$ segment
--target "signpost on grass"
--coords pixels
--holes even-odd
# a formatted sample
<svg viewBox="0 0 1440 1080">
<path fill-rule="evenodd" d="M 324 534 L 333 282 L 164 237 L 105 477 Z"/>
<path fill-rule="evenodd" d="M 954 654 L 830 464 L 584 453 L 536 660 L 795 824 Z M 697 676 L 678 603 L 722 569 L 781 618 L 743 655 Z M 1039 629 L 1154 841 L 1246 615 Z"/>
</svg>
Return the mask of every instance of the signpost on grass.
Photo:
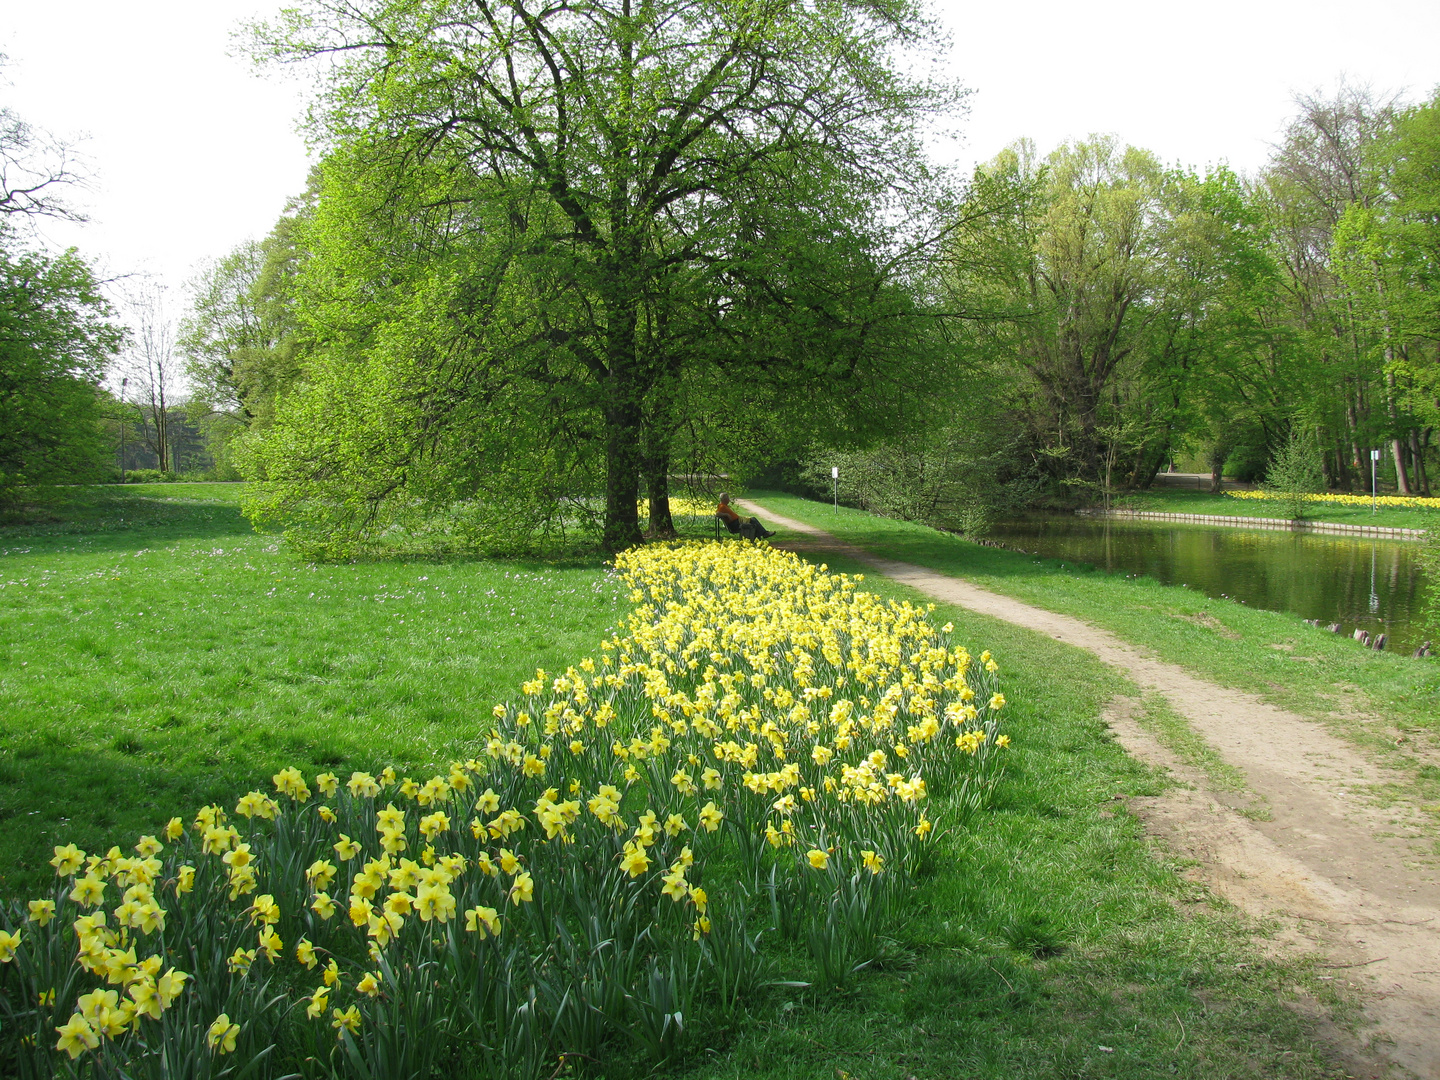
<svg viewBox="0 0 1440 1080">
<path fill-rule="evenodd" d="M 1378 449 L 1371 449 L 1370 454 L 1372 465 L 1372 515 L 1377 512 L 1376 491 L 1377 491 L 1376 474 L 1380 452 Z"/>
<path fill-rule="evenodd" d="M 833 512 L 838 514 L 838 479 L 839 471 L 838 466 L 832 466 L 833 502 Z"/>
</svg>

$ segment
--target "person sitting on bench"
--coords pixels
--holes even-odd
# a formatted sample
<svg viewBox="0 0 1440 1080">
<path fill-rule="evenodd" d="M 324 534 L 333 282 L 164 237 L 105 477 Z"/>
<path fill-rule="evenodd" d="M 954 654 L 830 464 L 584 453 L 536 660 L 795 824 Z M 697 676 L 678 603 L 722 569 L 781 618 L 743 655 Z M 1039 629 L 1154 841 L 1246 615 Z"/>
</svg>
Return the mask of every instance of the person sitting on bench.
<svg viewBox="0 0 1440 1080">
<path fill-rule="evenodd" d="M 767 538 L 776 534 L 766 529 L 755 516 L 746 521 L 729 505 L 730 495 L 722 492 L 716 513 L 729 531 L 747 539 Z"/>
</svg>

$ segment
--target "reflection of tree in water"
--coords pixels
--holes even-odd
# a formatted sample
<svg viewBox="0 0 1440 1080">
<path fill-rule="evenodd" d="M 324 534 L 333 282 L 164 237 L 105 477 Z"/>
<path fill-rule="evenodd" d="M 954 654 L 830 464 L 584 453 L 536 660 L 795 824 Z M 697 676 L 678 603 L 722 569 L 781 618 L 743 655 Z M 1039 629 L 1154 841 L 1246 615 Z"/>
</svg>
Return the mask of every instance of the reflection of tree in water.
<svg viewBox="0 0 1440 1080">
<path fill-rule="evenodd" d="M 1149 576 L 1166 584 L 1183 584 L 1212 597 L 1234 599 L 1252 607 L 1289 612 L 1326 624 L 1339 622 L 1348 632 L 1356 628 L 1387 634 L 1390 649 L 1410 651 L 1425 637 L 1417 625 L 1424 588 L 1417 545 L 1411 542 L 1189 525 L 1165 525 L 1056 515 L 1003 523 L 992 534 L 999 543 L 1051 558 L 1093 565 L 1114 572 Z"/>
</svg>

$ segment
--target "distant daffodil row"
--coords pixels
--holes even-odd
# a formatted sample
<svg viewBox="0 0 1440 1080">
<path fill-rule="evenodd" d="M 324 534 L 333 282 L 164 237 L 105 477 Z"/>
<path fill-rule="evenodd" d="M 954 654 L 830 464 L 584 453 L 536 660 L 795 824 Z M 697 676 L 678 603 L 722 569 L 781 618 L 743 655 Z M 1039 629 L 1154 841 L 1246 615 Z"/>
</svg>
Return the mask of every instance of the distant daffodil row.
<svg viewBox="0 0 1440 1080">
<path fill-rule="evenodd" d="M 914 605 L 880 600 L 851 578 L 762 546 L 688 543 L 632 549 L 615 562 L 635 606 L 625 629 L 565 671 L 537 671 L 513 701 L 495 706 L 473 756 L 423 780 L 387 769 L 308 775 L 287 767 L 230 806 L 208 805 L 129 846 L 92 854 L 67 843 L 54 848 L 55 892 L 0 915 L 0 1064 L 8 1075 L 48 1076 L 91 1067 L 95 1075 L 202 1076 L 282 1071 L 309 1060 L 319 1075 L 465 1075 L 483 1047 L 487 1075 L 551 1075 L 559 1054 L 598 1055 L 610 1039 L 632 1039 L 659 1062 L 680 1052 L 687 1014 L 732 1010 L 763 977 L 767 962 L 757 943 L 767 929 L 805 943 L 819 984 L 842 983 L 874 955 L 937 828 L 961 827 L 994 787 L 1005 747 L 993 658 L 972 656 Z"/>
<path fill-rule="evenodd" d="M 1304 493 L 1299 496 L 1303 501 L 1346 506 L 1371 506 L 1372 502 L 1376 505 L 1391 508 L 1433 510 L 1440 510 L 1440 498 L 1392 495 L 1373 497 L 1369 495 L 1330 493 Z M 1225 493 L 1226 497 L 1254 501 L 1277 501 L 1291 498 L 1290 495 L 1258 490 L 1232 490 Z"/>
</svg>

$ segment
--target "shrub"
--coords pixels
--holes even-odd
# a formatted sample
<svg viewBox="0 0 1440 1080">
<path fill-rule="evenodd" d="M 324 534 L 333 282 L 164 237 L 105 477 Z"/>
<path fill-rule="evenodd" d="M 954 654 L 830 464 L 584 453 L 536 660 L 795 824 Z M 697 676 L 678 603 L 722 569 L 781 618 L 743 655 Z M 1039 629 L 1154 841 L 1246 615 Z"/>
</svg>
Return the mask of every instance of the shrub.
<svg viewBox="0 0 1440 1080">
<path fill-rule="evenodd" d="M 1313 439 L 1296 427 L 1291 433 L 1286 443 L 1273 457 L 1266 471 L 1264 490 L 1272 497 L 1280 500 L 1291 520 L 1298 520 L 1304 517 L 1308 496 L 1324 490 L 1324 479 L 1320 464 L 1320 456 Z"/>
</svg>

